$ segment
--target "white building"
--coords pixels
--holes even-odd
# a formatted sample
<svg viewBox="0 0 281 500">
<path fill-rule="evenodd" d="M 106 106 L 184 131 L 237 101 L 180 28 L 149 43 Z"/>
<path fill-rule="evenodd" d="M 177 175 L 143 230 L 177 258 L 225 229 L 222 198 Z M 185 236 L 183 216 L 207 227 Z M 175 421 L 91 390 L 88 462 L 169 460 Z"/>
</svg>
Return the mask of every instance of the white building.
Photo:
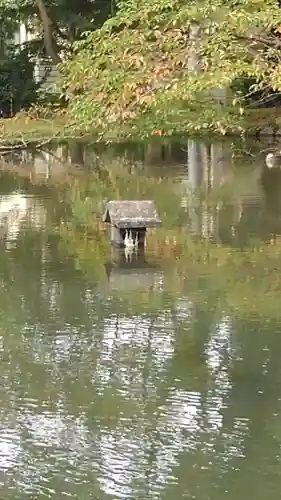
<svg viewBox="0 0 281 500">
<path fill-rule="evenodd" d="M 39 55 L 35 57 L 34 64 L 34 78 L 36 83 L 43 79 L 47 71 L 49 72 L 48 76 L 42 87 L 51 89 L 54 85 L 58 76 L 58 72 L 56 68 L 52 63 L 46 64 L 45 59 L 44 62 L 41 60 Z M 32 40 L 36 38 L 36 35 L 30 31 L 25 23 L 20 23 L 18 30 L 15 32 L 13 41 L 15 45 L 22 46 L 27 42 Z"/>
</svg>

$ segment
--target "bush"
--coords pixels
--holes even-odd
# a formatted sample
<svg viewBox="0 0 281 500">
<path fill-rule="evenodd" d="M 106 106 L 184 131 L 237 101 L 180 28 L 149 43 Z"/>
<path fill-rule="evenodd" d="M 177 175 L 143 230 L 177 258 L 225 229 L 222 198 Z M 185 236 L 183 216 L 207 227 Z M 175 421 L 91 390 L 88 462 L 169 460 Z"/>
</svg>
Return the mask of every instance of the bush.
<svg viewBox="0 0 281 500">
<path fill-rule="evenodd" d="M 0 63 L 0 112 L 3 117 L 12 116 L 23 108 L 30 106 L 36 99 L 36 86 L 33 73 L 34 68 L 25 50 L 18 53 L 9 52 L 6 56 Z"/>
</svg>

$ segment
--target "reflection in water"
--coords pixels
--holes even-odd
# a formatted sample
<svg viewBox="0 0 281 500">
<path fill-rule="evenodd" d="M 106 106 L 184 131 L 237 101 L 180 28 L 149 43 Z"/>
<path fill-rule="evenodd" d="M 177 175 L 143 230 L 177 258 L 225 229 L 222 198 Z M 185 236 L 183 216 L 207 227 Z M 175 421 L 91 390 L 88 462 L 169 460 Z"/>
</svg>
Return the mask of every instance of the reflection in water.
<svg viewBox="0 0 281 500">
<path fill-rule="evenodd" d="M 191 498 L 210 499 L 248 497 L 249 491 L 258 498 L 277 499 L 280 488 L 280 356 L 279 253 L 281 180 L 278 171 L 268 172 L 261 161 L 229 163 L 229 145 L 209 145 L 188 141 L 188 145 L 150 146 L 136 152 L 144 160 L 126 173 L 126 161 L 121 168 L 113 166 L 108 178 L 101 167 L 92 186 L 88 171 L 72 173 L 70 163 L 79 164 L 82 157 L 86 169 L 92 152 L 79 147 L 49 153 L 47 176 L 37 169 L 37 181 L 28 173 L 35 153 L 26 153 L 12 176 L 3 169 L 0 199 L 0 217 L 3 236 L 0 245 L 0 269 L 1 287 L 0 336 L 2 397 L 0 425 L 0 489 L 4 499 L 45 498 L 156 499 Z M 164 227 L 148 233 L 146 251 L 128 262 L 123 252 L 110 248 L 106 230 L 93 222 L 88 233 L 82 223 L 88 206 L 93 219 L 94 208 L 88 200 L 112 199 L 118 193 L 128 199 L 140 196 L 155 199 Z M 64 171 L 56 176 L 56 162 L 62 160 Z M 267 245 L 273 237 L 276 245 Z M 95 161 L 101 152 L 94 152 Z"/>
<path fill-rule="evenodd" d="M 35 229 L 43 227 L 46 221 L 45 211 L 41 202 L 33 197 L 27 196 L 21 193 L 12 192 L 12 193 L 0 196 L 0 231 L 1 239 L 5 240 L 6 248 L 11 248 L 17 239 L 20 233 L 21 227 L 29 225 Z"/>
</svg>

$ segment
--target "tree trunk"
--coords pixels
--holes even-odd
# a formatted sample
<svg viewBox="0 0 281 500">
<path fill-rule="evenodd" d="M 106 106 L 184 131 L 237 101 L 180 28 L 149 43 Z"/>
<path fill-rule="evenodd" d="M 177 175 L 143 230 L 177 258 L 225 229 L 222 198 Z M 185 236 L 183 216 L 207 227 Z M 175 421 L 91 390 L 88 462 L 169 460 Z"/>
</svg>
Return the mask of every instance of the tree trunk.
<svg viewBox="0 0 281 500">
<path fill-rule="evenodd" d="M 44 38 L 44 42 L 47 54 L 51 59 L 54 64 L 59 64 L 61 61 L 60 57 L 58 53 L 57 46 L 53 34 L 54 29 L 53 28 L 53 24 L 51 19 L 49 16 L 44 3 L 44 0 L 36 0 L 36 2 L 39 12 L 43 27 Z"/>
<path fill-rule="evenodd" d="M 193 22 L 190 26 L 190 33 L 189 35 L 190 45 L 188 57 L 188 70 L 194 73 L 199 73 L 200 69 L 200 27 L 197 23 Z"/>
</svg>

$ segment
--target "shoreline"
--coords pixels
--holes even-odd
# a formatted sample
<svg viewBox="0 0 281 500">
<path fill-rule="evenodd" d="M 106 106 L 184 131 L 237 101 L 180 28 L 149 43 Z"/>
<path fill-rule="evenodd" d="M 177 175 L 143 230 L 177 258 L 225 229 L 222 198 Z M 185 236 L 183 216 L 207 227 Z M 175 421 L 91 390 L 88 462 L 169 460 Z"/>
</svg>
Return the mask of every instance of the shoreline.
<svg viewBox="0 0 281 500">
<path fill-rule="evenodd" d="M 281 108 L 269 108 L 261 110 L 255 110 L 248 114 L 238 126 L 230 127 L 223 133 L 209 129 L 195 129 L 185 134 L 181 132 L 171 134 L 164 130 L 154 130 L 145 134 L 140 128 L 133 131 L 127 124 L 116 126 L 106 133 L 102 133 L 95 129 L 93 131 L 77 129 L 73 124 L 62 118 L 55 115 L 47 119 L 38 117 L 35 118 L 19 114 L 12 118 L 0 118 L 0 152 L 10 151 L 18 149 L 25 149 L 34 147 L 39 149 L 48 144 L 66 143 L 72 140 L 81 142 L 112 144 L 116 143 L 156 141 L 170 141 L 189 138 L 200 138 L 211 137 L 215 140 L 248 138 L 281 140 Z"/>
</svg>

